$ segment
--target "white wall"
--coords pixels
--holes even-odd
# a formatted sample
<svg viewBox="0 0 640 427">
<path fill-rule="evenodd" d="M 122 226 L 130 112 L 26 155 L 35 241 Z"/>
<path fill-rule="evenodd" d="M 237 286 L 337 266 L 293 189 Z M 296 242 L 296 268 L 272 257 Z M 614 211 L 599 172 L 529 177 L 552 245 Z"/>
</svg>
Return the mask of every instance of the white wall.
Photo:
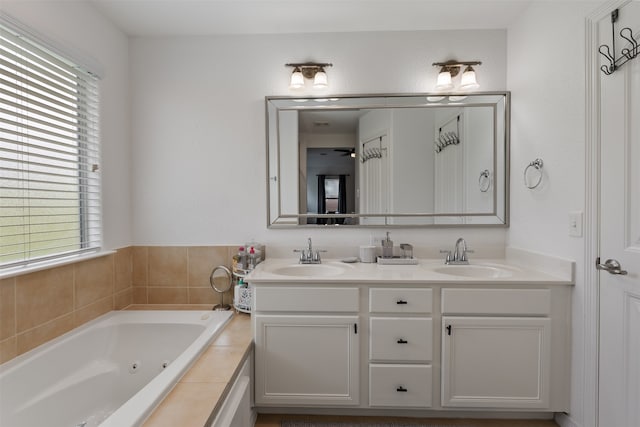
<svg viewBox="0 0 640 427">
<path fill-rule="evenodd" d="M 331 94 L 433 91 L 437 70 L 431 62 L 452 59 L 482 59 L 478 74 L 483 90 L 504 90 L 506 86 L 506 31 L 490 31 L 433 31 L 415 32 L 302 34 L 176 38 L 135 38 L 131 44 L 132 79 L 133 159 L 134 240 L 136 244 L 183 244 L 187 245 L 232 243 L 254 238 L 269 245 L 301 245 L 308 236 L 315 237 L 318 247 L 367 244 L 370 230 L 267 230 L 266 225 L 266 203 L 264 95 L 289 95 L 288 82 L 291 69 L 284 66 L 286 62 L 312 60 L 333 62 L 334 66 L 328 70 Z M 449 247 L 463 234 L 473 247 L 504 245 L 505 231 L 500 228 L 468 230 L 393 230 L 394 240 L 421 245 Z"/>
<path fill-rule="evenodd" d="M 2 11 L 54 42 L 58 46 L 74 55 L 99 64 L 104 72 L 104 78 L 100 81 L 101 113 L 100 126 L 101 130 L 102 162 L 104 245 L 105 249 L 113 249 L 130 245 L 132 241 L 131 220 L 131 173 L 130 139 L 128 38 L 88 3 L 77 2 L 16 1 L 1 0 Z"/>
<path fill-rule="evenodd" d="M 576 285 L 573 293 L 572 390 L 570 418 L 578 426 L 583 424 L 583 397 L 581 393 L 584 375 L 583 342 L 584 290 L 583 271 L 585 262 L 593 262 L 584 258 L 584 238 L 568 237 L 568 214 L 572 211 L 585 211 L 585 59 L 584 44 L 585 18 L 599 3 L 553 1 L 531 4 L 519 20 L 508 28 L 508 87 L 512 91 L 511 144 L 511 221 L 507 242 L 511 246 L 576 260 Z M 523 169 L 537 157 L 544 160 L 543 184 L 538 189 L 530 190 L 523 186 Z"/>
</svg>

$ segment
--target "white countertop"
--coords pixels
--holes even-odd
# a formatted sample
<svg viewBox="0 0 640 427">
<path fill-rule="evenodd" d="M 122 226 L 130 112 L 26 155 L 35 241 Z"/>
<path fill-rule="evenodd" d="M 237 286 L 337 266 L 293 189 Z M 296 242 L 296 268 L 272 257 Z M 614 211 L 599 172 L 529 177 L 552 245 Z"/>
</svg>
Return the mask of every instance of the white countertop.
<svg viewBox="0 0 640 427">
<path fill-rule="evenodd" d="M 470 261 L 469 267 L 456 270 L 459 266 L 445 265 L 442 259 L 418 259 L 418 265 L 382 265 L 375 263 L 345 263 L 337 259 L 327 259 L 322 261 L 319 275 L 313 275 L 313 265 L 300 265 L 295 258 L 271 258 L 258 265 L 244 280 L 251 284 L 358 284 L 452 284 L 491 284 L 512 285 L 516 284 L 549 285 L 573 285 L 573 262 L 565 260 L 559 260 L 563 264 L 567 263 L 561 271 L 570 273 L 560 274 L 557 268 L 545 268 L 545 263 L 534 262 L 528 263 L 522 256 L 506 259 L 474 259 Z M 558 259 L 553 259 L 551 264 L 558 263 Z M 459 274 L 446 274 L 448 270 Z M 297 275 L 298 270 L 303 273 Z"/>
</svg>

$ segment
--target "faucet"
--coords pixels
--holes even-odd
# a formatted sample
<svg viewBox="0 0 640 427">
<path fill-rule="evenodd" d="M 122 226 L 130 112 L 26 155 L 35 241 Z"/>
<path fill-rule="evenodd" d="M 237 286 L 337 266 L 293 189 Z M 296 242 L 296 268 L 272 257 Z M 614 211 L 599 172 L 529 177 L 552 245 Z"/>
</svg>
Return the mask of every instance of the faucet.
<svg viewBox="0 0 640 427">
<path fill-rule="evenodd" d="M 453 256 L 451 255 L 451 251 L 439 251 L 446 254 L 445 264 L 450 265 L 463 265 L 470 264 L 466 253 L 473 253 L 472 250 L 467 249 L 467 245 L 465 240 L 461 237 L 456 241 L 454 249 Z"/>
<path fill-rule="evenodd" d="M 313 250 L 312 239 L 308 237 L 308 244 L 307 249 L 295 250 L 293 252 L 300 253 L 299 262 L 301 264 L 321 264 L 321 259 L 320 252 L 327 252 L 323 250 Z"/>
</svg>

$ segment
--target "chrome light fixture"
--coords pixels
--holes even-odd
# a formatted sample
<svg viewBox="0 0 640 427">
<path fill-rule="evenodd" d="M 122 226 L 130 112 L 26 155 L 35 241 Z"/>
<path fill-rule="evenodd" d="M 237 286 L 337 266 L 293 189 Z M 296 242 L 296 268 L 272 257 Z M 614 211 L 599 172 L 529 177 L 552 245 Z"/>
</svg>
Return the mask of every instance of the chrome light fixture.
<svg viewBox="0 0 640 427">
<path fill-rule="evenodd" d="M 310 62 L 306 63 L 291 63 L 285 64 L 285 66 L 294 68 L 293 72 L 290 79 L 290 83 L 289 87 L 292 89 L 298 89 L 305 86 L 305 79 L 313 79 L 313 87 L 316 89 L 323 89 L 328 87 L 328 79 L 325 70 L 326 67 L 331 67 L 332 63 L 317 63 Z"/>
<path fill-rule="evenodd" d="M 441 68 L 437 78 L 436 89 L 441 91 L 453 89 L 454 88 L 453 79 L 455 77 L 460 73 L 461 67 L 465 66 L 464 72 L 462 74 L 460 84 L 460 89 L 465 90 L 473 90 L 479 88 L 479 84 L 477 83 L 476 74 L 473 66 L 481 65 L 481 61 L 458 61 L 452 60 L 444 62 L 436 62 L 432 65 Z"/>
</svg>

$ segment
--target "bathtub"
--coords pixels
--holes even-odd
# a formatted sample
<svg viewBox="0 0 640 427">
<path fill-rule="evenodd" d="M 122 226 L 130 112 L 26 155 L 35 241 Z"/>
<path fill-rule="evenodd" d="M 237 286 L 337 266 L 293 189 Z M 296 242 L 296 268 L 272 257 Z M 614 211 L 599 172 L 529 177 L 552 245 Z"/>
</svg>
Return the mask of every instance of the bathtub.
<svg viewBox="0 0 640 427">
<path fill-rule="evenodd" d="M 192 363 L 215 337 L 230 318 L 231 312 L 209 311 L 114 311 L 100 317 L 0 366 L 0 427 L 123 427 L 140 425 L 172 388 Z"/>
</svg>

